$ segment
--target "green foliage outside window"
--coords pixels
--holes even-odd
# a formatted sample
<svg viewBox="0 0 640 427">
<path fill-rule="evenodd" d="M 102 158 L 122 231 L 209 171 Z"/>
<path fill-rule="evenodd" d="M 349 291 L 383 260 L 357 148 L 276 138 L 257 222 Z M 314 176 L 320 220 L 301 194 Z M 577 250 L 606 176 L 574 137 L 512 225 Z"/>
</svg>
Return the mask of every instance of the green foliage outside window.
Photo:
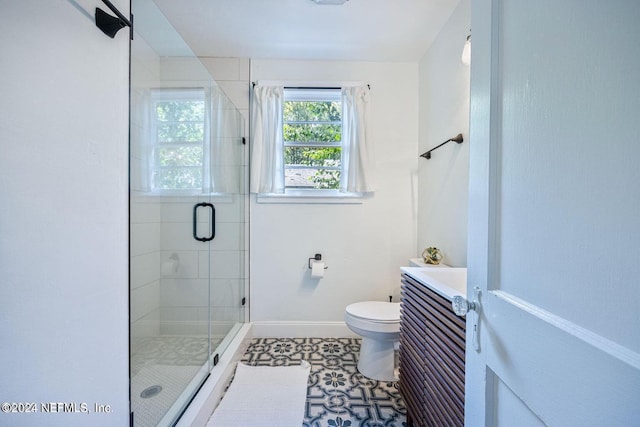
<svg viewBox="0 0 640 427">
<path fill-rule="evenodd" d="M 313 172 L 309 178 L 314 188 L 338 189 L 340 180 L 340 171 L 341 149 L 338 145 L 341 143 L 341 103 L 336 101 L 285 101 L 284 106 L 284 120 L 283 135 L 286 146 L 284 152 L 285 166 L 295 166 L 299 169 Z"/>
<path fill-rule="evenodd" d="M 204 138 L 204 100 L 178 100 L 174 101 L 161 101 L 156 104 L 156 116 L 158 124 L 157 136 L 160 143 L 185 142 L 194 142 L 201 143 Z"/>
<path fill-rule="evenodd" d="M 160 189 L 182 190 L 195 189 L 200 189 L 202 185 L 205 127 L 205 112 L 204 95 L 200 93 L 201 99 L 186 99 L 162 100 L 155 103 L 156 140 L 158 145 L 155 152 L 157 168 L 154 173 L 154 187 Z M 198 94 L 194 94 L 194 98 L 198 98 Z"/>
</svg>

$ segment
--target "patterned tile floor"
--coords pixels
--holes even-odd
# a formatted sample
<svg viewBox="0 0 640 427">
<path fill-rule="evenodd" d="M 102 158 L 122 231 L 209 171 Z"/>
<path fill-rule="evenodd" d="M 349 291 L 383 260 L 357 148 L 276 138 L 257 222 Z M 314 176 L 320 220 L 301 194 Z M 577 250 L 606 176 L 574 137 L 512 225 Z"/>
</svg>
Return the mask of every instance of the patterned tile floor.
<svg viewBox="0 0 640 427">
<path fill-rule="evenodd" d="M 286 339 L 266 338 L 253 339 L 241 361 L 249 365 L 284 366 L 298 364 L 303 360 L 308 361 L 311 365 L 303 427 L 406 427 L 405 405 L 398 391 L 397 382 L 385 382 L 368 379 L 357 371 L 357 362 L 361 340 L 352 338 L 290 338 Z"/>
</svg>

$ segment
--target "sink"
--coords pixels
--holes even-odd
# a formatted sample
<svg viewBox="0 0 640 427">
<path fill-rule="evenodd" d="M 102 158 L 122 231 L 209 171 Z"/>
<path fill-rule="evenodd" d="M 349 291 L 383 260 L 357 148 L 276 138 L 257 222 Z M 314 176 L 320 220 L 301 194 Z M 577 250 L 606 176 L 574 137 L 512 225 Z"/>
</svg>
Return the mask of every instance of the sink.
<svg viewBox="0 0 640 427">
<path fill-rule="evenodd" d="M 466 296 L 467 276 L 467 268 L 435 268 L 413 267 L 402 267 L 401 271 L 410 276 L 422 284 L 432 289 L 441 295 L 451 300 L 455 296 Z"/>
</svg>

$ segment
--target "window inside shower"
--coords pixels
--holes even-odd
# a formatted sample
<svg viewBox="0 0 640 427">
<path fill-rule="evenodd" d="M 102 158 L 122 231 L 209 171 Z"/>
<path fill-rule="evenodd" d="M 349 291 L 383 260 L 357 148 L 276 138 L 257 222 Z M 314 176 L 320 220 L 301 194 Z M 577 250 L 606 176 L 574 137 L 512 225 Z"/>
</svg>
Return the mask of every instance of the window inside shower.
<svg viewBox="0 0 640 427">
<path fill-rule="evenodd" d="M 203 191 L 205 156 L 209 156 L 210 123 L 207 92 L 202 88 L 181 89 L 167 88 L 158 88 L 151 91 L 149 147 L 147 160 L 150 164 L 150 176 L 151 190 L 157 192 L 199 192 Z"/>
</svg>

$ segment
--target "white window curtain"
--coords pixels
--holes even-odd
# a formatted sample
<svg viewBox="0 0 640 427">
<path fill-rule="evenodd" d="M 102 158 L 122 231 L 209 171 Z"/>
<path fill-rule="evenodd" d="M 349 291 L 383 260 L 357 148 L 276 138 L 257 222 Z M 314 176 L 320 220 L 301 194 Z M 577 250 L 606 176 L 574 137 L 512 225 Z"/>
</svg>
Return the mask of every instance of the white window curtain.
<svg viewBox="0 0 640 427">
<path fill-rule="evenodd" d="M 131 94 L 131 158 L 132 165 L 131 172 L 131 190 L 146 193 L 150 192 L 152 188 L 151 179 L 153 167 L 152 150 L 152 145 L 150 141 L 150 135 L 144 131 L 151 128 L 150 110 L 151 108 L 151 94 L 149 89 L 132 89 Z"/>
<path fill-rule="evenodd" d="M 367 121 L 369 101 L 369 89 L 367 85 L 342 87 L 342 149 L 341 160 L 342 170 L 339 191 L 345 193 L 370 193 L 374 191 L 374 185 L 372 176 L 373 154 L 371 143 L 367 138 Z"/>
<path fill-rule="evenodd" d="M 253 92 L 252 115 L 252 146 L 250 191 L 254 193 L 284 193 L 284 161 L 282 140 L 283 124 L 282 120 L 284 92 L 284 86 L 264 86 L 256 85 Z"/>
<path fill-rule="evenodd" d="M 209 193 L 236 194 L 240 192 L 240 175 L 241 171 L 240 146 L 239 139 L 241 139 L 242 124 L 236 111 L 229 103 L 225 95 L 217 88 L 213 88 L 208 95 L 210 99 L 210 107 L 206 113 L 211 125 L 206 127 L 208 131 L 209 149 L 205 150 L 203 192 Z M 208 150 L 209 155 L 205 154 Z"/>
</svg>

